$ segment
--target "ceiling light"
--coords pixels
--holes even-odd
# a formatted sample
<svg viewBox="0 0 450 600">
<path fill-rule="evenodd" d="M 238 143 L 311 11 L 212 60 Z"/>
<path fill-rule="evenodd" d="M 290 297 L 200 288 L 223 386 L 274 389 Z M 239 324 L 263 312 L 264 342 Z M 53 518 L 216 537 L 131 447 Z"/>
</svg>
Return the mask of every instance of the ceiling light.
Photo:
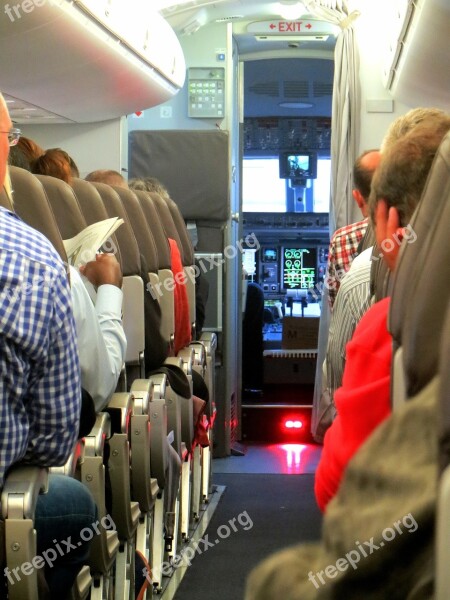
<svg viewBox="0 0 450 600">
<path fill-rule="evenodd" d="M 300 18 L 304 14 L 305 10 L 304 6 L 303 6 L 302 2 L 279 2 L 277 9 L 281 17 L 287 20 L 295 20 Z"/>
</svg>

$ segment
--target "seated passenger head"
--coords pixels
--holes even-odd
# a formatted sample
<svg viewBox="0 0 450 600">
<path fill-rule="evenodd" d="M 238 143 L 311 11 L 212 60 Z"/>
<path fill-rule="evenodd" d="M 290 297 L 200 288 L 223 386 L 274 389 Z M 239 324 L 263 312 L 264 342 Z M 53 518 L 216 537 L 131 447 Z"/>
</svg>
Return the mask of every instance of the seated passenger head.
<svg viewBox="0 0 450 600">
<path fill-rule="evenodd" d="M 59 150 L 56 150 L 47 150 L 42 156 L 31 162 L 31 172 L 35 174 L 45 175 L 54 177 L 66 182 L 69 186 L 72 182 L 72 174 L 69 161 Z"/>
<path fill-rule="evenodd" d="M 18 167 L 30 171 L 31 169 L 30 162 L 26 155 L 20 147 L 17 145 L 10 148 L 9 155 L 9 159 L 8 161 L 10 166 Z"/>
<path fill-rule="evenodd" d="M 127 182 L 121 174 L 114 170 L 100 169 L 92 172 L 88 174 L 85 178 L 86 181 L 93 182 L 108 184 L 109 185 L 123 188 L 128 189 L 128 185 Z"/>
<path fill-rule="evenodd" d="M 379 164 L 381 155 L 379 150 L 375 149 L 366 151 L 357 158 L 353 168 L 353 186 L 352 195 L 362 213 L 363 217 L 367 217 L 369 212 L 368 203 L 371 186 L 371 181 L 375 170 Z"/>
<path fill-rule="evenodd" d="M 377 243 L 390 270 L 394 270 L 401 242 L 406 235 L 405 230 L 421 197 L 430 170 L 435 156 L 442 140 L 450 128 L 450 115 L 443 112 L 440 116 L 425 120 L 391 145 L 383 154 L 380 164 L 373 177 L 369 204 L 371 217 L 375 228 Z"/>
<path fill-rule="evenodd" d="M 167 189 L 157 178 L 153 177 L 144 177 L 146 178 L 135 179 L 131 179 L 129 183 L 130 189 L 141 191 L 155 192 L 159 195 L 164 199 L 170 199 L 169 193 Z"/>
<path fill-rule="evenodd" d="M 36 142 L 31 139 L 21 135 L 17 143 L 16 147 L 21 150 L 27 159 L 30 164 L 32 162 L 44 154 L 45 150 L 39 146 Z"/>
<path fill-rule="evenodd" d="M 392 122 L 386 133 L 381 146 L 381 152 L 383 153 L 398 140 L 405 135 L 415 127 L 424 121 L 428 122 L 434 120 L 439 123 L 442 118 L 446 114 L 443 110 L 435 108 L 429 108 L 420 107 L 412 109 Z"/>
<path fill-rule="evenodd" d="M 53 153 L 56 155 L 61 155 L 65 161 L 69 162 L 72 177 L 74 177 L 79 178 L 80 174 L 79 175 L 79 170 L 75 162 L 71 156 L 65 151 L 60 148 L 53 148 L 46 151 L 49 153 Z"/>
</svg>

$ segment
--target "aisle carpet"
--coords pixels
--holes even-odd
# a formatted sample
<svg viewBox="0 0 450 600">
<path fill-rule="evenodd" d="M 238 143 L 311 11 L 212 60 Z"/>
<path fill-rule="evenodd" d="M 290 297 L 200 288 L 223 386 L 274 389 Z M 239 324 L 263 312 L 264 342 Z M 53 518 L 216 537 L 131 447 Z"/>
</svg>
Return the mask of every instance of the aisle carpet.
<svg viewBox="0 0 450 600">
<path fill-rule="evenodd" d="M 214 484 L 227 486 L 206 533 L 209 542 L 215 545 L 205 549 L 205 544 L 200 542 L 201 555 L 196 555 L 173 600 L 242 600 L 247 576 L 250 570 L 264 558 L 276 550 L 304 541 L 318 540 L 320 536 L 321 516 L 314 499 L 313 486 L 314 475 L 220 474 L 214 474 Z M 230 523 L 234 519 L 236 533 Z"/>
</svg>

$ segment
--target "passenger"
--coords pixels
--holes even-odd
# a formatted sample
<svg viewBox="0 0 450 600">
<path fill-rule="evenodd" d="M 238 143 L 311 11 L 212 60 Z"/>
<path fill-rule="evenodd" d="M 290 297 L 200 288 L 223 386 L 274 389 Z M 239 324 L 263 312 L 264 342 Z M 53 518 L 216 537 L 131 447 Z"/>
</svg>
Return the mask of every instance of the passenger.
<svg viewBox="0 0 450 600">
<path fill-rule="evenodd" d="M 325 436 L 323 452 L 316 472 L 315 491 L 319 507 L 323 510 L 338 488 L 344 470 L 348 462 L 361 444 L 380 422 L 390 414 L 390 381 L 392 350 L 392 338 L 387 329 L 387 320 L 390 298 L 385 298 L 371 307 L 361 319 L 346 349 L 347 356 L 342 385 L 335 393 L 337 416 Z M 450 127 L 450 116 L 443 114 L 440 120 L 426 121 L 396 143 L 384 153 L 380 166 L 373 176 L 370 208 L 377 241 L 390 270 L 394 271 L 401 240 L 412 233 L 406 228 L 419 201 L 435 154 L 443 137 Z M 384 251 L 392 245 L 392 251 Z"/>
<path fill-rule="evenodd" d="M 102 183 L 123 188 L 128 189 L 128 184 L 124 177 L 118 172 L 114 170 L 101 169 L 91 172 L 85 177 L 85 181 Z"/>
<path fill-rule="evenodd" d="M 113 254 L 96 254 L 96 261 L 90 261 L 80 268 L 81 274 L 89 280 L 96 290 L 95 304 L 93 303 L 77 270 L 70 266 L 71 287 L 75 321 L 80 359 L 82 385 L 91 395 L 97 412 L 102 411 L 116 388 L 125 359 L 127 342 L 122 323 L 122 273 L 120 265 Z"/>
<path fill-rule="evenodd" d="M 64 160 L 66 160 L 69 164 L 71 172 L 72 177 L 79 178 L 80 176 L 79 170 L 78 167 L 72 157 L 65 151 L 60 148 L 53 148 L 46 151 L 50 153 L 60 154 Z"/>
<path fill-rule="evenodd" d="M 86 421 L 91 421 L 93 412 L 99 412 L 104 409 L 115 389 L 124 363 L 126 351 L 126 340 L 121 318 L 123 295 L 121 290 L 122 282 L 122 274 L 120 266 L 116 258 L 109 254 L 98 254 L 95 260 L 80 268 L 81 273 L 95 288 L 91 299 L 84 282 L 75 267 L 69 266 L 72 298 L 80 362 L 82 387 L 92 397 L 94 411 L 89 410 L 89 398 L 84 395 L 81 425 L 84 434 L 90 429 Z M 47 174 L 63 180 L 72 179 L 70 156 L 64 151 L 57 148 L 46 151 L 34 164 L 35 172 L 46 171 Z"/>
<path fill-rule="evenodd" d="M 201 335 L 204 324 L 206 312 L 206 306 L 209 294 L 209 283 L 206 278 L 202 275 L 202 270 L 197 260 L 195 260 L 196 269 L 195 270 L 195 291 L 196 319 L 196 336 L 198 340 Z M 146 177 L 141 179 L 137 178 L 130 179 L 128 183 L 130 189 L 140 191 L 154 192 L 160 195 L 163 199 L 167 200 L 171 199 L 167 189 L 156 177 Z"/>
<path fill-rule="evenodd" d="M 324 597 L 349 600 L 388 598 L 392 600 L 433 598 L 434 572 L 434 518 L 436 506 L 437 448 L 436 402 L 438 391 L 435 382 L 431 383 L 382 423 L 353 457 L 333 502 L 329 504 L 323 522 L 323 544 L 301 545 L 275 554 L 254 570 L 248 580 L 245 600 L 272 600 L 275 596 L 287 600 L 317 600 Z M 387 151 L 373 180 L 373 191 L 370 198 L 371 214 L 375 217 L 377 241 L 380 245 L 390 239 L 391 252 L 384 252 L 390 268 L 394 268 L 399 249 L 397 236 L 407 236 L 404 227 L 418 202 L 418 188 L 422 189 L 437 147 L 445 132 L 450 130 L 450 117 L 442 119 L 441 128 L 425 121 Z M 384 379 L 389 387 L 390 340 L 387 332 L 378 333 L 369 315 L 380 316 L 378 328 L 386 330 L 386 311 L 389 299 L 375 304 L 363 318 L 374 338 L 380 339 L 386 350 L 381 351 L 385 374 Z M 380 371 L 374 360 L 375 341 L 361 360 L 362 367 L 357 374 L 350 373 L 358 386 L 366 370 Z M 354 408 L 357 415 L 372 408 L 381 399 L 364 396 Z M 353 435 L 354 430 L 342 427 L 346 435 Z M 389 391 L 383 391 L 383 398 L 389 397 Z M 383 411 L 376 408 L 383 420 Z M 348 383 L 344 374 L 344 386 Z"/>
<path fill-rule="evenodd" d="M 341 283 L 334 305 L 330 323 L 326 361 L 327 389 L 330 402 L 334 402 L 334 391 L 341 386 L 346 357 L 346 345 L 351 339 L 357 324 L 368 309 L 371 303 L 370 292 L 370 281 L 372 246 L 354 259 L 349 270 Z M 439 122 L 445 114 L 442 110 L 431 108 L 417 108 L 409 111 L 394 121 L 389 128 L 382 143 L 383 152 L 425 119 Z"/>
<path fill-rule="evenodd" d="M 0 357 L 1 365 L 0 405 L 2 428 L 0 462 L 0 486 L 9 467 L 19 462 L 47 466 L 63 465 L 72 452 L 78 431 L 81 385 L 69 286 L 64 266 L 56 252 L 46 238 L 25 224 L 12 213 L 0 207 L 0 331 Z M 66 598 L 78 572 L 88 557 L 89 545 L 80 538 L 80 531 L 94 524 L 97 516 L 95 504 L 88 490 L 76 480 L 61 476 L 50 476 L 48 493 L 39 497 L 36 512 L 37 546 L 39 554 L 55 546 L 55 541 L 67 540 L 70 536 L 76 541 L 76 548 L 57 557 L 52 568 L 46 568 L 46 577 L 52 599 Z M 11 122 L 3 96 L 0 93 L 0 186 L 5 182 L 9 146 L 8 138 Z"/>
<path fill-rule="evenodd" d="M 11 147 L 8 160 L 9 165 L 21 168 L 30 171 L 31 167 L 30 166 L 30 162 L 27 157 L 24 151 L 17 145 Z"/>
<path fill-rule="evenodd" d="M 334 403 L 334 391 L 342 385 L 342 377 L 345 361 L 345 346 L 352 336 L 357 323 L 370 306 L 370 264 L 371 249 L 362 253 L 365 258 L 361 259 L 362 255 L 356 256 L 349 266 L 348 272 L 340 283 L 334 302 L 329 329 L 326 362 L 327 388 L 330 403 Z M 379 163 L 381 156 L 379 152 L 373 152 L 371 158 L 371 170 L 362 170 L 363 157 L 356 161 L 354 171 L 355 175 L 354 180 L 359 189 L 355 189 L 353 193 L 364 208 L 363 214 L 367 215 L 367 204 L 369 199 L 371 183 L 374 172 Z M 352 273 L 350 282 L 346 281 Z"/>
<path fill-rule="evenodd" d="M 399 139 L 408 133 L 416 126 L 425 121 L 428 122 L 435 120 L 438 124 L 445 114 L 445 111 L 435 108 L 418 107 L 411 110 L 401 116 L 391 123 L 382 142 L 381 151 L 383 153 L 395 143 Z"/>
<path fill-rule="evenodd" d="M 22 151 L 30 164 L 32 162 L 44 154 L 46 151 L 33 140 L 22 135 L 21 135 L 17 143 L 16 147 Z"/>
<path fill-rule="evenodd" d="M 170 199 L 169 193 L 166 187 L 155 177 L 147 177 L 143 178 L 135 178 L 130 180 L 128 186 L 132 189 L 141 191 L 145 191 L 154 192 L 160 195 L 164 199 Z"/>
<path fill-rule="evenodd" d="M 358 247 L 366 231 L 368 223 L 367 217 L 368 213 L 367 201 L 370 193 L 370 184 L 373 173 L 379 162 L 379 150 L 371 150 L 365 152 L 357 158 L 353 170 L 354 188 L 352 192 L 353 197 L 365 219 L 340 228 L 333 235 L 330 242 L 326 282 L 330 307 L 332 309 L 341 282 L 357 253 Z"/>
<path fill-rule="evenodd" d="M 45 175 L 55 177 L 64 181 L 71 186 L 72 180 L 72 172 L 69 160 L 58 150 L 47 150 L 43 155 L 31 162 L 31 172 L 34 174 Z"/>
</svg>

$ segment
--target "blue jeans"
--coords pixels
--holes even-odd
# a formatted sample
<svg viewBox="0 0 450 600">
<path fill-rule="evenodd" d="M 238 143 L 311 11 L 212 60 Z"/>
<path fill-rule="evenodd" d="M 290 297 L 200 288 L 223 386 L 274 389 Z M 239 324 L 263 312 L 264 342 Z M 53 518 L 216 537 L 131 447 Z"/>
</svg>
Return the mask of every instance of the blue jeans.
<svg viewBox="0 0 450 600">
<path fill-rule="evenodd" d="M 37 553 L 46 560 L 45 575 L 52 599 L 62 600 L 68 595 L 78 573 L 83 565 L 88 561 L 90 543 L 82 538 L 90 539 L 94 536 L 86 531 L 80 538 L 80 532 L 87 527 L 92 533 L 93 525 L 97 519 L 97 507 L 88 489 L 75 479 L 61 475 L 50 475 L 48 493 L 38 497 L 35 517 L 35 524 L 37 532 Z"/>
</svg>

